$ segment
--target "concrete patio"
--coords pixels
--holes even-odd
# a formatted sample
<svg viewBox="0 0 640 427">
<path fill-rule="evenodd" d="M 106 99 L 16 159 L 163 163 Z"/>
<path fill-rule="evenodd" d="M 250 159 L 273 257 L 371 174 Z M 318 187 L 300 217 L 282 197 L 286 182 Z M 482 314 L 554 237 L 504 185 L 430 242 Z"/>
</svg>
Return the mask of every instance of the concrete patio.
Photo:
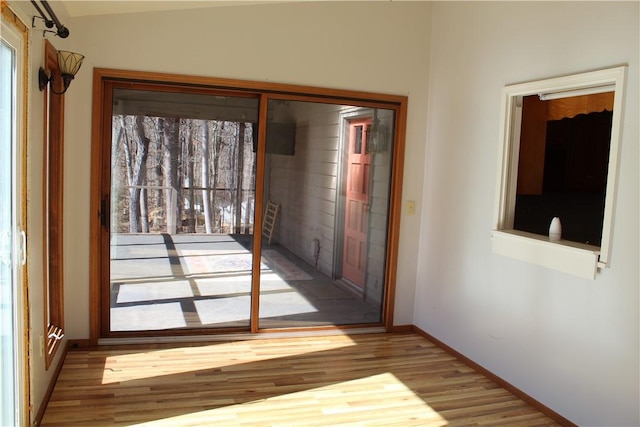
<svg viewBox="0 0 640 427">
<path fill-rule="evenodd" d="M 163 234 L 116 234 L 111 237 L 111 332 L 194 329 L 249 328 L 251 296 L 251 235 Z M 371 305 L 343 285 L 332 280 L 282 247 L 273 245 L 263 249 L 260 271 L 260 328 L 272 328 L 379 323 L 381 317 L 380 308 Z"/>
</svg>

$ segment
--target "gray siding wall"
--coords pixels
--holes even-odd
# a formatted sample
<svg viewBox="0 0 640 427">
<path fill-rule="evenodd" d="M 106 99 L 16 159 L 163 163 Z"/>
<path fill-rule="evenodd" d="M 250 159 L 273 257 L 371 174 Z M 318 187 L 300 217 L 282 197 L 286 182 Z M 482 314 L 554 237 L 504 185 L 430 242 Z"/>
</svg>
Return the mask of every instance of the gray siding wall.
<svg viewBox="0 0 640 427">
<path fill-rule="evenodd" d="M 295 102 L 290 105 L 292 118 L 297 123 L 295 152 L 294 156 L 270 154 L 270 171 L 269 175 L 270 187 L 269 196 L 272 201 L 281 205 L 275 240 L 310 264 L 315 265 L 313 245 L 314 238 L 320 241 L 320 252 L 317 268 L 326 275 L 331 276 L 333 268 L 334 234 L 338 178 L 337 180 L 339 153 L 339 118 L 342 107 L 338 105 L 301 103 Z"/>
<path fill-rule="evenodd" d="M 302 103 L 291 103 L 287 119 L 297 122 L 295 156 L 268 154 L 267 164 L 269 189 L 265 196 L 281 205 L 274 241 L 285 247 L 310 264 L 315 265 L 313 240 L 317 238 L 321 244 L 317 267 L 321 272 L 331 277 L 334 270 L 333 262 L 335 251 L 341 252 L 342 247 L 334 248 L 335 227 L 342 224 L 337 209 L 342 209 L 338 201 L 344 199 L 344 191 L 339 175 L 342 159 L 341 131 L 345 129 L 344 117 L 361 116 L 366 110 L 337 105 Z M 393 123 L 392 111 L 381 111 L 379 115 L 380 123 L 386 127 L 387 149 L 372 154 L 372 173 L 365 295 L 368 300 L 381 303 L 384 280 L 388 209 L 389 198 Z"/>
</svg>

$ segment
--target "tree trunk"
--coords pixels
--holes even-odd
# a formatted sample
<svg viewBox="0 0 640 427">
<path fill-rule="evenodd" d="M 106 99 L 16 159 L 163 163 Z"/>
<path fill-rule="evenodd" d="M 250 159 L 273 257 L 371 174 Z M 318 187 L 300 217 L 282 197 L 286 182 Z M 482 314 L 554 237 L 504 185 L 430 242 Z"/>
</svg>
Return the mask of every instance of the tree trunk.
<svg viewBox="0 0 640 427">
<path fill-rule="evenodd" d="M 125 125 L 123 116 L 114 116 L 114 128 L 117 128 L 117 132 L 114 132 L 112 143 L 111 162 L 112 173 L 111 176 L 111 182 L 116 183 L 113 187 L 117 190 L 111 196 L 110 216 L 111 216 L 110 222 L 114 227 L 115 232 L 120 231 L 121 219 L 119 209 L 121 198 L 121 189 L 130 179 L 130 158 L 127 147 L 127 142 L 125 136 Z M 126 169 L 123 177 L 122 167 L 118 163 L 118 159 L 120 152 L 120 145 L 123 145 L 125 165 Z"/>
<path fill-rule="evenodd" d="M 208 122 L 203 120 L 202 125 L 203 132 L 202 137 L 202 151 L 201 180 L 203 204 L 205 227 L 205 231 L 207 234 L 212 233 L 211 214 L 211 208 L 209 194 L 209 172 L 208 161 L 209 131 Z"/>
<path fill-rule="evenodd" d="M 247 205 L 245 211 L 245 226 L 246 228 L 245 233 L 249 234 L 252 233 L 251 226 L 253 219 L 252 214 L 253 210 L 251 208 L 253 205 L 255 198 L 255 156 L 249 156 L 249 180 L 248 184 L 249 195 L 247 198 Z M 253 129 L 252 128 L 252 132 L 257 130 Z M 246 128 L 246 122 L 245 125 L 245 130 Z"/>
<path fill-rule="evenodd" d="M 185 129 L 185 146 L 184 148 L 186 153 L 183 166 L 187 168 L 186 175 L 187 177 L 185 185 L 188 189 L 187 194 L 189 210 L 188 210 L 187 233 L 196 233 L 195 222 L 195 208 L 194 210 L 195 203 L 194 192 L 193 188 L 195 183 L 194 180 L 194 164 L 193 160 L 194 154 L 192 148 L 192 131 L 193 121 L 190 120 Z"/>
<path fill-rule="evenodd" d="M 189 119 L 176 119 L 177 141 L 178 145 L 176 149 L 178 156 L 176 166 L 176 192 L 177 196 L 176 217 L 176 222 L 179 232 L 183 230 L 184 222 L 183 218 L 184 214 L 184 195 L 183 191 L 185 178 L 185 168 L 188 161 L 188 152 L 185 152 L 185 143 Z"/>
<path fill-rule="evenodd" d="M 144 130 L 144 116 L 135 116 L 135 145 L 131 144 L 128 148 L 129 154 L 134 156 L 131 165 L 130 196 L 129 214 L 130 218 L 130 232 L 136 233 L 141 231 L 139 219 L 141 213 L 140 204 L 140 191 L 141 187 L 145 181 L 146 161 L 148 152 L 149 140 L 146 136 Z M 135 154 L 133 154 L 133 148 L 135 148 Z"/>
<path fill-rule="evenodd" d="M 230 210 L 231 218 L 229 219 L 230 227 L 230 233 L 231 233 L 235 224 L 235 220 L 237 217 L 237 200 L 236 196 L 237 176 L 237 142 L 237 135 L 234 127 L 231 141 L 235 141 L 230 144 L 230 152 L 228 160 L 229 164 L 229 171 L 230 179 L 229 186 L 231 194 L 230 195 Z M 225 124 L 228 132 L 229 125 L 227 121 Z"/>
<path fill-rule="evenodd" d="M 223 149 L 223 143 L 224 145 L 222 134 L 219 127 L 216 124 L 216 131 L 213 138 L 214 142 L 213 147 L 214 152 L 213 155 L 213 160 L 212 164 L 214 165 L 213 178 L 213 186 L 217 196 L 217 191 L 219 184 L 219 172 L 221 169 L 221 164 Z M 218 225 L 219 229 L 224 233 L 224 218 L 226 203 L 226 192 L 224 192 L 222 198 L 221 208 L 219 208 Z"/>
<path fill-rule="evenodd" d="M 165 192 L 166 219 L 167 223 L 167 233 L 171 234 L 175 234 L 177 230 L 177 202 L 178 190 L 177 186 L 178 166 L 178 120 L 174 118 L 159 118 L 159 123 L 162 134 L 163 143 L 165 149 L 163 159 L 164 178 Z"/>
<path fill-rule="evenodd" d="M 149 218 L 148 211 L 147 194 L 147 190 L 148 189 L 144 188 L 140 190 L 140 209 L 141 225 L 141 229 L 142 233 L 149 233 Z"/>
<path fill-rule="evenodd" d="M 236 178 L 237 182 L 236 191 L 236 213 L 235 234 L 242 234 L 242 216 L 243 188 L 244 166 L 244 147 L 245 123 L 239 123 L 238 126 L 239 130 L 237 139 L 238 143 L 237 160 L 238 165 Z"/>
</svg>

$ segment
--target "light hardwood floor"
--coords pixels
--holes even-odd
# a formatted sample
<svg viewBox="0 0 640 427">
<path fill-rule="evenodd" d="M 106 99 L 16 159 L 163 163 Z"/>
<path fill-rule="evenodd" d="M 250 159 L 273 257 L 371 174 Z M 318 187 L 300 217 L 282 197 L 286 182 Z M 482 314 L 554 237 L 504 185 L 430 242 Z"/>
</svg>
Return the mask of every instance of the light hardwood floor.
<svg viewBox="0 0 640 427">
<path fill-rule="evenodd" d="M 476 426 L 545 426 L 558 425 L 549 418 L 419 335 L 411 333 L 316 337 L 263 339 L 193 344 L 116 347 L 69 351 L 42 421 L 43 426 L 142 425 L 161 426 Z"/>
</svg>

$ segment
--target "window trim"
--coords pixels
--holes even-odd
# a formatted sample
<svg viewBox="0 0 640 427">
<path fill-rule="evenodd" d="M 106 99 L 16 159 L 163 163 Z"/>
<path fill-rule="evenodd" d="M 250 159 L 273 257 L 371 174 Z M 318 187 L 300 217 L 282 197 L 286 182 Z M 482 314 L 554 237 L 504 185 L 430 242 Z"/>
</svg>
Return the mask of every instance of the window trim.
<svg viewBox="0 0 640 427">
<path fill-rule="evenodd" d="M 44 92 L 44 134 L 43 149 L 44 155 L 43 197 L 44 209 L 43 216 L 44 246 L 43 250 L 44 276 L 44 327 L 45 335 L 43 344 L 45 355 L 45 368 L 49 369 L 64 336 L 63 251 L 63 175 L 64 153 L 64 95 L 54 94 L 51 90 L 51 85 L 55 83 L 55 91 L 63 90 L 57 59 L 57 50 L 49 41 L 45 39 L 45 66 L 56 78 L 46 88 Z"/>
<path fill-rule="evenodd" d="M 610 267 L 611 257 L 612 235 L 619 160 L 619 147 L 624 100 L 624 88 L 628 66 L 622 66 L 506 86 L 502 93 L 502 102 L 497 185 L 492 236 L 494 253 L 503 255 L 586 278 L 595 279 L 598 269 Z M 614 102 L 603 223 L 601 246 L 582 245 L 564 240 L 552 243 L 546 237 L 513 229 L 518 169 L 519 148 L 522 113 L 522 100 L 524 96 L 543 94 L 560 94 L 564 92 L 595 88 L 612 85 L 614 93 Z"/>
</svg>

